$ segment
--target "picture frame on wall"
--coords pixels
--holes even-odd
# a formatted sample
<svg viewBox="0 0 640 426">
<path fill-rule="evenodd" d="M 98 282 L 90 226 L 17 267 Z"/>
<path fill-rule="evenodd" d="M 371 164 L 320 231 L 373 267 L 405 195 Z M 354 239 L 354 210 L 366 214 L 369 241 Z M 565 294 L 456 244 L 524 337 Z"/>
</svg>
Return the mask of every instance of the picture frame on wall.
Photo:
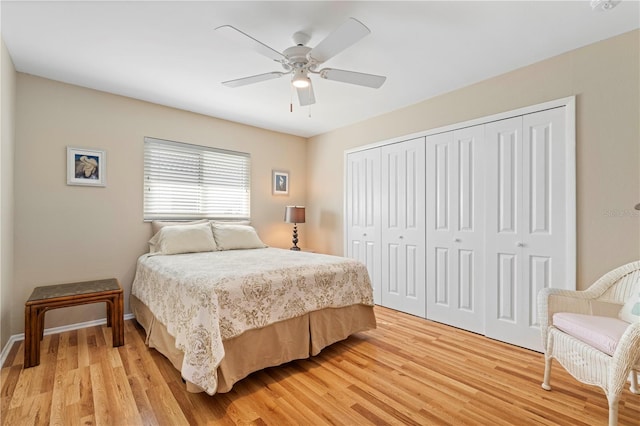
<svg viewBox="0 0 640 426">
<path fill-rule="evenodd" d="M 273 170 L 273 195 L 289 195 L 289 173 L 282 171 L 277 171 Z"/>
<path fill-rule="evenodd" d="M 103 150 L 73 147 L 67 146 L 67 185 L 74 185 L 106 187 L 106 152 Z"/>
</svg>

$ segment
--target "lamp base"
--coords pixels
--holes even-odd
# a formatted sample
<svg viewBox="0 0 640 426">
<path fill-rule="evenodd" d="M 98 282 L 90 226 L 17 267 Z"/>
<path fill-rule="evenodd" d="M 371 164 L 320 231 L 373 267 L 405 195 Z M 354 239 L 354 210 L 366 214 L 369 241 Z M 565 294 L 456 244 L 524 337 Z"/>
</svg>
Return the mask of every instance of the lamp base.
<svg viewBox="0 0 640 426">
<path fill-rule="evenodd" d="M 297 245 L 298 239 L 297 228 L 297 224 L 294 224 L 293 232 L 293 236 L 292 240 L 293 246 L 289 249 L 295 251 L 300 251 L 300 249 Z"/>
</svg>

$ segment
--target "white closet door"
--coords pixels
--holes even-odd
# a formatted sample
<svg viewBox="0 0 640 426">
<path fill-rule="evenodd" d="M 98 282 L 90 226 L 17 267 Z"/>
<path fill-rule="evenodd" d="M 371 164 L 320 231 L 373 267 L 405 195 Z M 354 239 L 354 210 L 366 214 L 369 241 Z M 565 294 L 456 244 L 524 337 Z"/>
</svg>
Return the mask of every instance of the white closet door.
<svg viewBox="0 0 640 426">
<path fill-rule="evenodd" d="M 347 156 L 346 205 L 347 219 L 347 256 L 360 261 L 366 265 L 374 289 L 374 303 L 381 304 L 381 287 L 380 283 L 381 265 L 380 212 L 380 149 L 371 149 L 369 150 L 352 153 Z"/>
<path fill-rule="evenodd" d="M 382 162 L 381 166 L 382 188 L 382 305 L 401 311 L 424 317 L 425 313 L 425 179 L 425 138 L 420 138 L 382 147 Z"/>
<path fill-rule="evenodd" d="M 526 288 L 529 293 L 528 304 L 524 310 L 527 316 L 527 327 L 539 342 L 539 320 L 537 316 L 537 295 L 542 288 L 555 288 L 575 290 L 575 283 L 568 280 L 567 249 L 568 242 L 567 231 L 567 186 L 565 170 L 567 166 L 566 149 L 565 111 L 563 107 L 526 115 L 523 118 L 523 162 L 523 196 L 522 267 Z"/>
<path fill-rule="evenodd" d="M 487 272 L 486 277 L 487 295 L 486 336 L 538 351 L 542 349 L 536 305 L 539 290 L 546 287 L 568 288 L 576 284 L 567 282 L 564 267 L 566 245 L 565 174 L 565 128 L 563 107 L 487 124 L 486 128 L 487 160 L 486 200 L 487 204 L 486 237 Z"/>
<path fill-rule="evenodd" d="M 426 149 L 427 167 L 426 190 L 427 208 L 426 212 L 427 318 L 479 333 L 484 333 L 484 269 L 483 166 L 483 148 L 484 126 L 481 125 L 427 137 Z"/>
</svg>

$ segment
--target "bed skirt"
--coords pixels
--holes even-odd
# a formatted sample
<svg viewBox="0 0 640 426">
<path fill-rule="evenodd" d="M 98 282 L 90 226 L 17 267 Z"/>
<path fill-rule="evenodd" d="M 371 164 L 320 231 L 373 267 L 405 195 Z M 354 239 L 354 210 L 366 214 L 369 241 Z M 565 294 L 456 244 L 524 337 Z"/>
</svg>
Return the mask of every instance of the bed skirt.
<svg viewBox="0 0 640 426">
<path fill-rule="evenodd" d="M 322 349 L 355 333 L 375 328 L 376 322 L 372 306 L 355 305 L 341 308 L 329 308 L 311 312 L 302 316 L 283 321 L 258 329 L 247 331 L 240 335 L 223 341 L 225 356 L 218 367 L 218 382 L 217 393 L 229 392 L 234 384 L 251 373 L 265 368 L 279 365 L 297 359 L 304 359 L 318 354 Z M 154 348 L 166 357 L 179 372 L 181 369 L 184 353 L 175 347 L 175 339 L 167 331 L 165 326 L 157 320 L 149 308 L 132 294 L 130 300 L 130 308 L 136 319 L 146 332 L 146 343 L 150 348 Z M 199 387 L 187 381 L 187 390 L 194 393 L 204 391 Z"/>
</svg>

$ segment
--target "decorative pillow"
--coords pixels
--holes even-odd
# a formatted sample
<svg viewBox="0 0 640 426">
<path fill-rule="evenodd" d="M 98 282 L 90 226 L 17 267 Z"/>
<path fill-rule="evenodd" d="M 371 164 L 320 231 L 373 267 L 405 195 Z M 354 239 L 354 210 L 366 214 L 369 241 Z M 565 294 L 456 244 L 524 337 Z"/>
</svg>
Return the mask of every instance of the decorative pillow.
<svg viewBox="0 0 640 426">
<path fill-rule="evenodd" d="M 634 291 L 631 296 L 626 302 L 620 311 L 618 316 L 622 320 L 631 323 L 640 322 L 640 291 Z"/>
<path fill-rule="evenodd" d="M 218 250 L 209 223 L 203 223 L 201 224 L 164 226 L 149 242 L 150 246 L 155 247 L 155 253 L 169 255 L 174 254 L 198 252 L 205 252 Z"/>
<path fill-rule="evenodd" d="M 267 247 L 260 239 L 252 226 L 242 225 L 228 224 L 212 223 L 212 227 L 218 250 L 249 249 Z"/>
</svg>

